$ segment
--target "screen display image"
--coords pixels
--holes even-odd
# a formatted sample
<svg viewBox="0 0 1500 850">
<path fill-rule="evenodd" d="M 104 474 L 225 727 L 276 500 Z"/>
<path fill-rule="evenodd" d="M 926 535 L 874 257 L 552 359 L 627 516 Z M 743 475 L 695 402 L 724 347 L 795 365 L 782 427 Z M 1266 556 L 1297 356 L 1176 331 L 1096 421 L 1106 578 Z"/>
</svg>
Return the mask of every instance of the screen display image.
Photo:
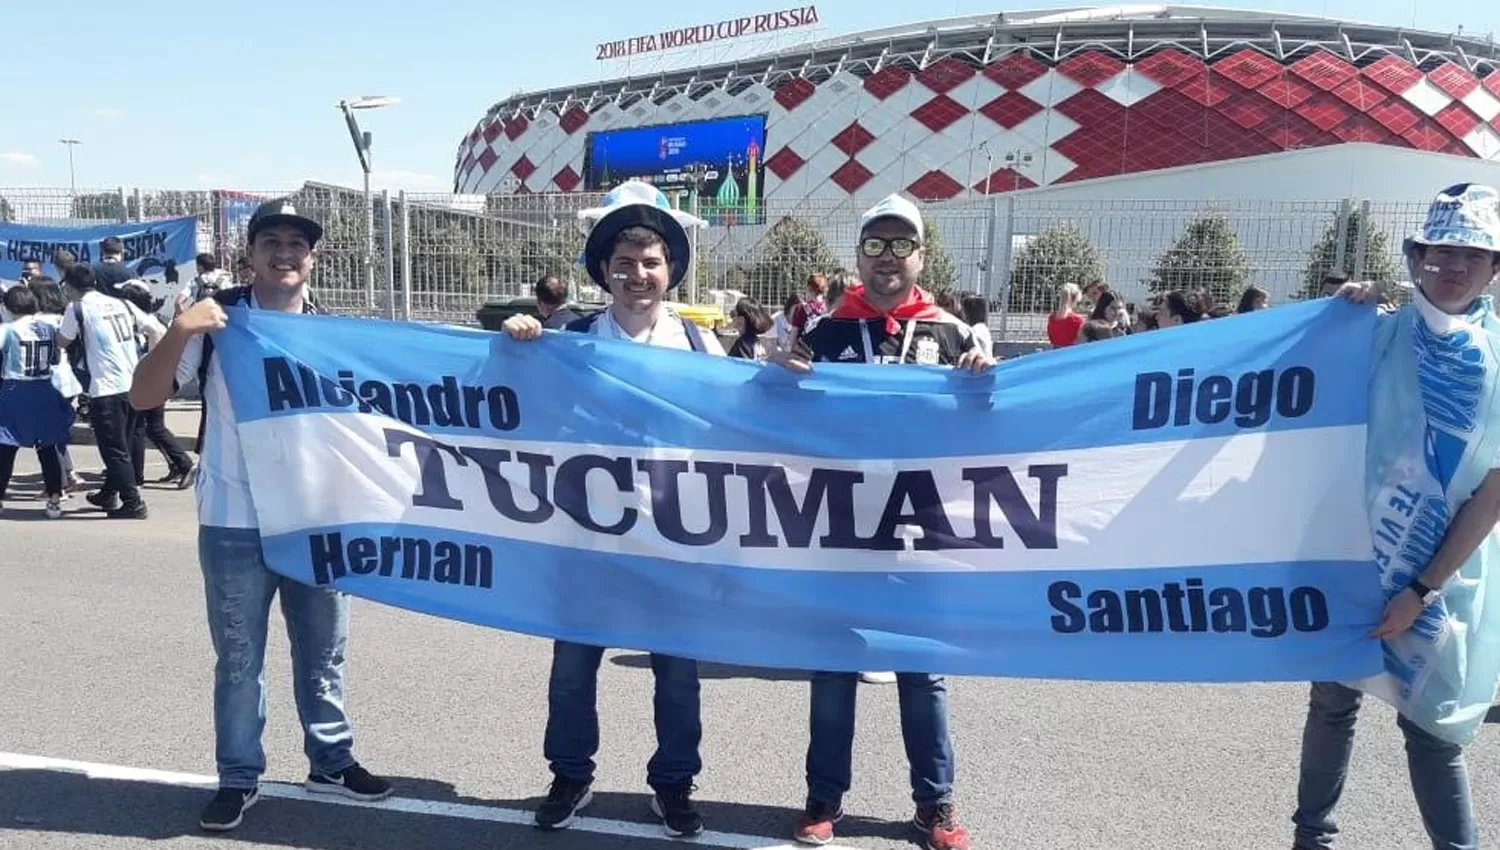
<svg viewBox="0 0 1500 850">
<path fill-rule="evenodd" d="M 702 166 L 704 179 L 699 200 L 699 215 L 715 226 L 764 223 L 764 190 L 763 169 L 767 115 L 759 114 L 683 123 L 631 128 L 590 134 L 587 140 L 585 167 L 586 188 L 591 191 L 606 191 L 632 178 L 647 181 L 667 192 L 692 189 L 694 167 Z"/>
</svg>

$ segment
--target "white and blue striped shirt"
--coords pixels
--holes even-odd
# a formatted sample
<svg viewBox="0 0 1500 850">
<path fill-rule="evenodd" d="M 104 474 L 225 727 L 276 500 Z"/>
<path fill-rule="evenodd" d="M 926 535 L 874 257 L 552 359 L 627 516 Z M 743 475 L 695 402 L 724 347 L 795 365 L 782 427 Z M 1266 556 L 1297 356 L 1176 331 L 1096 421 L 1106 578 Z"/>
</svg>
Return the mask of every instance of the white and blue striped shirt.
<svg viewBox="0 0 1500 850">
<path fill-rule="evenodd" d="M 211 358 L 204 386 L 199 390 L 204 400 L 206 418 L 200 454 L 195 491 L 199 525 L 204 526 L 258 529 L 258 522 L 238 433 L 234 423 L 230 398 L 220 365 L 220 355 L 216 352 Z M 183 386 L 196 379 L 204 354 L 204 337 L 200 334 L 189 340 L 176 372 L 178 384 Z"/>
<path fill-rule="evenodd" d="M 66 369 L 57 335 L 62 319 L 57 315 L 25 315 L 13 322 L 0 325 L 0 379 L 7 381 L 49 381 L 54 368 L 61 364 Z"/>
</svg>

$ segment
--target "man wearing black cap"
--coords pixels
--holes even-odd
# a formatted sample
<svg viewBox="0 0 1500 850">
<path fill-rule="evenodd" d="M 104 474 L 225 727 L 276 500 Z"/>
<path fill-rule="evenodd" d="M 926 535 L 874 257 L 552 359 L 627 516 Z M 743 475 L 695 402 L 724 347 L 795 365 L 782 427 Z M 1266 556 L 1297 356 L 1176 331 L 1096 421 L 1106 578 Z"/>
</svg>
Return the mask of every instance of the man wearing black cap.
<svg viewBox="0 0 1500 850">
<path fill-rule="evenodd" d="M 597 219 L 587 240 L 584 255 L 590 276 L 613 296 L 608 310 L 569 324 L 565 330 L 721 356 L 725 353 L 718 340 L 664 306 L 665 293 L 682 282 L 692 259 L 685 225 L 700 226 L 703 222 L 672 209 L 661 192 L 639 181 L 629 181 L 608 195 L 604 207 L 579 213 L 582 219 Z M 548 796 L 535 813 L 536 826 L 548 830 L 566 828 L 590 801 L 600 727 L 596 709 L 597 675 L 604 648 L 556 640 L 548 693 L 549 713 L 543 750 L 555 777 Z M 691 798 L 692 781 L 702 769 L 699 747 L 701 736 L 700 687 L 696 660 L 652 654 L 651 664 L 655 679 L 655 724 L 658 748 L 647 766 L 647 783 L 655 792 L 650 805 L 670 837 L 694 836 L 702 832 L 702 821 Z M 502 330 L 517 340 L 539 339 L 544 327 L 533 317 L 520 313 L 506 320 Z"/>
<path fill-rule="evenodd" d="M 257 801 L 259 780 L 266 767 L 260 739 L 265 720 L 264 659 L 271 602 L 278 593 L 293 652 L 294 694 L 311 768 L 305 787 L 311 792 L 337 794 L 365 802 L 390 795 L 391 785 L 362 768 L 352 756 L 352 728 L 344 709 L 343 672 L 348 626 L 348 597 L 333 590 L 302 585 L 271 572 L 265 565 L 256 513 L 222 372 L 214 359 L 211 333 L 226 326 L 226 309 L 258 309 L 297 313 L 311 312 L 305 294 L 323 228 L 286 201 L 272 201 L 258 208 L 248 228 L 250 259 L 255 272 L 253 285 L 226 289 L 179 312 L 159 345 L 140 363 L 130 401 L 140 411 L 164 404 L 176 385 L 198 376 L 205 408 L 197 483 L 200 566 L 204 577 L 208 623 L 215 651 L 214 709 L 219 790 L 202 814 L 200 824 L 205 830 L 226 831 L 239 826 L 244 811 Z"/>
</svg>

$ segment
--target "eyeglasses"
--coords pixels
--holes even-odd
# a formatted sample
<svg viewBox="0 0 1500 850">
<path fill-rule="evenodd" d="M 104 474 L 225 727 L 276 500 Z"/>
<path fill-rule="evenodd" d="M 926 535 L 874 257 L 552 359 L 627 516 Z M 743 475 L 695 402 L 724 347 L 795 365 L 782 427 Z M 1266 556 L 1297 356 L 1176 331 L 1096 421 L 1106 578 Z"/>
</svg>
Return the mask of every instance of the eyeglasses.
<svg viewBox="0 0 1500 850">
<path fill-rule="evenodd" d="M 911 256 L 921 245 L 917 240 L 906 238 L 887 239 L 879 237 L 867 237 L 861 240 L 860 248 L 863 255 L 869 258 L 879 258 L 889 248 L 895 258 L 904 259 Z"/>
</svg>

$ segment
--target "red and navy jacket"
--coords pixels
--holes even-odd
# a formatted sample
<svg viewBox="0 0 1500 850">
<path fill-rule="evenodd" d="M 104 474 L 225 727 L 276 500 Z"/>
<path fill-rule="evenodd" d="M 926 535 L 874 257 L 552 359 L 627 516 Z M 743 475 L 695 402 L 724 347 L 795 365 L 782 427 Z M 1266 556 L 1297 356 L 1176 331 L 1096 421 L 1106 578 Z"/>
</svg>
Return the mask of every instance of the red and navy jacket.
<svg viewBox="0 0 1500 850">
<path fill-rule="evenodd" d="M 969 325 L 958 317 L 936 306 L 929 293 L 914 285 L 905 302 L 888 311 L 881 310 L 868 302 L 862 285 L 846 292 L 835 311 L 818 316 L 810 321 L 797 342 L 803 355 L 813 362 L 943 365 L 955 365 L 962 353 L 980 347 Z"/>
</svg>

